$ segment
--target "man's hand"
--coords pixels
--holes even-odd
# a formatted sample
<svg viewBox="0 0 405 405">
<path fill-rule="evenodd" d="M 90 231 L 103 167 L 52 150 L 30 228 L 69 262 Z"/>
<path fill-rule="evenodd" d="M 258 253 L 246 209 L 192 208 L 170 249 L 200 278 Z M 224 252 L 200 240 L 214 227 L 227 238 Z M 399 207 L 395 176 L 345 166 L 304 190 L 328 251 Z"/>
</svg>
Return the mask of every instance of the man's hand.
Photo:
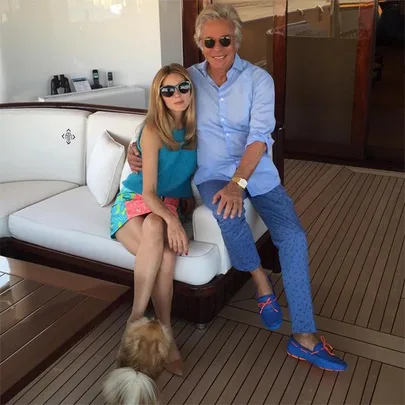
<svg viewBox="0 0 405 405">
<path fill-rule="evenodd" d="M 142 171 L 142 159 L 136 145 L 136 141 L 129 145 L 127 153 L 127 157 L 128 163 L 132 171 L 136 173 Z"/>
<path fill-rule="evenodd" d="M 190 197 L 186 198 L 182 198 L 180 201 L 182 214 L 186 215 L 186 216 L 191 214 L 195 208 L 196 202 L 194 197 Z"/>
<path fill-rule="evenodd" d="M 243 208 L 243 190 L 236 182 L 230 181 L 226 186 L 214 195 L 213 200 L 213 204 L 217 204 L 218 200 L 220 200 L 217 211 L 217 215 L 221 215 L 222 211 L 225 209 L 223 216 L 224 219 L 226 219 L 230 216 L 232 220 L 237 214 L 240 218 L 242 216 Z"/>
</svg>

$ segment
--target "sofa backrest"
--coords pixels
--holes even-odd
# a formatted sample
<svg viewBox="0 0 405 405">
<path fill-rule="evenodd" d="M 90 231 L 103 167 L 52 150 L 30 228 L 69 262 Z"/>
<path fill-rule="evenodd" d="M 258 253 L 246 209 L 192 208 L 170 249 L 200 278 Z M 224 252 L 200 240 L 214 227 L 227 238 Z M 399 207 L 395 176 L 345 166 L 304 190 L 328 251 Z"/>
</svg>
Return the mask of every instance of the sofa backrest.
<svg viewBox="0 0 405 405">
<path fill-rule="evenodd" d="M 0 109 L 0 183 L 5 182 L 37 180 L 54 180 L 71 182 L 80 185 L 85 184 L 85 156 L 86 122 L 89 112 L 76 110 L 67 110 L 51 108 L 17 108 L 15 109 Z"/>
<path fill-rule="evenodd" d="M 87 165 L 89 162 L 90 156 L 99 137 L 107 130 L 109 134 L 116 141 L 123 145 L 127 148 L 130 142 L 136 139 L 141 125 L 146 115 L 127 113 L 97 112 L 89 116 L 87 123 Z M 121 178 L 121 181 L 129 175 L 130 169 L 126 161 L 124 167 Z"/>
</svg>

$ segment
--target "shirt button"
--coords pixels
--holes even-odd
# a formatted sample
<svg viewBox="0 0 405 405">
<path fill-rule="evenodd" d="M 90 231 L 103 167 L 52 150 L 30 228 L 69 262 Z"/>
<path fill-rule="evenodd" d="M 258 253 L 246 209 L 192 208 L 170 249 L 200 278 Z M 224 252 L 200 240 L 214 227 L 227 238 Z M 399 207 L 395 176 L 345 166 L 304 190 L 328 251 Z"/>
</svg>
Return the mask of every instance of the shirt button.
<svg viewBox="0 0 405 405">
<path fill-rule="evenodd" d="M 221 98 L 220 101 L 224 101 L 224 98 Z"/>
<path fill-rule="evenodd" d="M 226 137 L 229 137 L 229 133 L 226 133 Z"/>
<path fill-rule="evenodd" d="M 224 118 L 221 118 L 221 121 L 224 121 Z"/>
</svg>

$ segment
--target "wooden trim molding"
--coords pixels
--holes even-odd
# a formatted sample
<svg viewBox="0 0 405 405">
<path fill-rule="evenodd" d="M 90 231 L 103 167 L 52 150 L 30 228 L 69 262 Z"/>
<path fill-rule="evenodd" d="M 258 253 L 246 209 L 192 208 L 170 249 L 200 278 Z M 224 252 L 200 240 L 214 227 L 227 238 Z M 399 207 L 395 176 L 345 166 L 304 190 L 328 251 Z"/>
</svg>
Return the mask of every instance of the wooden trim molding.
<svg viewBox="0 0 405 405">
<path fill-rule="evenodd" d="M 273 77 L 275 84 L 275 112 L 276 120 L 283 125 L 285 121 L 285 109 L 286 87 L 286 54 L 287 38 L 286 34 L 287 14 L 287 0 L 274 0 L 274 11 L 273 34 L 273 56 L 274 63 L 273 70 Z"/>
<path fill-rule="evenodd" d="M 183 64 L 186 68 L 192 65 L 204 61 L 203 55 L 197 46 L 194 41 L 195 26 L 195 22 L 200 11 L 208 4 L 212 4 L 212 0 L 183 0 L 183 10 L 182 14 L 183 32 Z"/>
<path fill-rule="evenodd" d="M 364 159 L 365 148 L 367 132 L 371 88 L 372 82 L 371 77 L 372 73 L 374 42 L 373 40 L 376 20 L 376 0 L 360 0 L 359 5 L 358 36 L 356 60 L 355 73 L 355 85 L 352 114 L 351 137 L 351 146 L 356 152 L 357 158 Z"/>
<path fill-rule="evenodd" d="M 133 113 L 146 115 L 147 111 L 146 109 L 129 108 L 125 107 L 119 107 L 111 105 L 102 105 L 82 103 L 55 102 L 19 102 L 17 103 L 6 103 L 0 104 L 0 109 L 15 108 L 45 108 L 68 109 L 78 109 L 88 111 L 93 113 L 101 111 L 104 112 Z"/>
</svg>

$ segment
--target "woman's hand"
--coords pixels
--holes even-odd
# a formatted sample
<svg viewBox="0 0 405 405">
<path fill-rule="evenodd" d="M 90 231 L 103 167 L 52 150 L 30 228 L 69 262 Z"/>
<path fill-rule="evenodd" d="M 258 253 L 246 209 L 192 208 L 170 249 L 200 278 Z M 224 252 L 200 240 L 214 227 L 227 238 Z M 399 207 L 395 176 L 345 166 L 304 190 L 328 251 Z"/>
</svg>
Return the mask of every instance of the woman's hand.
<svg viewBox="0 0 405 405">
<path fill-rule="evenodd" d="M 182 198 L 180 201 L 181 210 L 182 214 L 186 215 L 186 216 L 191 214 L 195 208 L 196 202 L 194 197 L 189 197 L 187 198 Z"/>
<path fill-rule="evenodd" d="M 136 142 L 134 142 L 129 145 L 127 153 L 127 157 L 128 163 L 132 171 L 136 173 L 142 171 L 142 156 L 141 158 L 138 148 L 137 150 Z"/>
<path fill-rule="evenodd" d="M 213 198 L 213 204 L 217 204 L 218 200 L 220 200 L 217 211 L 217 215 L 221 215 L 222 211 L 224 210 L 223 218 L 226 219 L 230 216 L 232 220 L 237 214 L 240 218 L 242 216 L 243 208 L 243 190 L 236 182 L 230 181 L 226 186 L 215 194 Z"/>
<path fill-rule="evenodd" d="M 189 243 L 188 238 L 185 231 L 183 226 L 178 218 L 174 218 L 167 223 L 167 230 L 168 242 L 169 246 L 176 254 L 181 255 L 183 254 L 188 255 Z"/>
</svg>

